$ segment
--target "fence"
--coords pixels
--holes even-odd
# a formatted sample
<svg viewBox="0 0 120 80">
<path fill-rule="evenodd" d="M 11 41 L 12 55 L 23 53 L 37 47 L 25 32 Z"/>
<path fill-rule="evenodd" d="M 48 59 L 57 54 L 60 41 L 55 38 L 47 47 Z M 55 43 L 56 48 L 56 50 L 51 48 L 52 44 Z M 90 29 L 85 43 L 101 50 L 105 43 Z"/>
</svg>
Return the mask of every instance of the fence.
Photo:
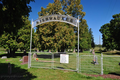
<svg viewBox="0 0 120 80">
<path fill-rule="evenodd" d="M 31 61 L 30 67 L 43 68 L 58 69 L 62 69 L 66 70 L 77 71 L 77 53 L 55 53 L 43 52 L 37 53 L 37 58 L 34 57 L 36 57 L 35 53 L 37 52 L 34 52 L 30 55 L 31 57 L 30 61 L 31 59 L 30 63 Z"/>
<path fill-rule="evenodd" d="M 103 73 L 106 74 L 113 74 L 120 75 L 120 56 L 118 55 L 114 56 L 116 55 L 109 55 L 111 56 L 105 55 L 103 56 L 102 52 L 101 55 L 96 55 L 98 64 L 94 64 L 93 59 L 94 61 L 94 56 L 92 55 L 80 55 L 80 64 L 79 62 L 80 66 L 80 69 L 79 69 L 81 73 L 94 74 L 99 74 L 103 75 Z"/>
<path fill-rule="evenodd" d="M 80 58 L 80 69 L 79 69 L 81 73 L 94 74 L 102 74 L 103 73 L 102 69 L 103 71 L 102 67 L 103 69 L 102 64 L 102 57 L 98 55 L 93 56 L 95 55 L 81 55 Z"/>
<path fill-rule="evenodd" d="M 104 71 L 104 74 L 116 74 L 120 75 L 120 56 L 116 55 L 118 56 L 111 55 L 113 56 L 103 56 L 103 62 L 104 66 L 103 64 Z"/>
<path fill-rule="evenodd" d="M 79 62 L 80 66 L 79 67 L 79 71 L 78 71 L 77 66 L 78 59 L 77 54 L 78 53 L 53 53 L 43 52 L 37 53 L 37 58 L 33 58 L 36 56 L 34 54 L 36 53 L 34 52 L 30 55 L 29 55 L 31 59 L 30 58 L 30 63 L 27 64 L 31 66 L 29 67 L 43 68 L 58 69 L 68 70 L 72 71 L 76 71 L 83 73 L 92 74 L 100 74 L 102 75 L 104 71 L 104 74 L 108 74 L 110 73 L 115 74 L 119 74 L 120 76 L 120 56 L 108 56 L 104 55 L 103 57 L 103 54 L 94 56 L 95 55 L 80 55 Z M 94 58 L 96 62 L 95 64 L 94 62 Z M 68 58 L 64 59 L 63 58 L 67 57 Z M 61 57 L 61 54 L 62 54 L 63 57 Z M 62 63 L 61 59 L 62 60 L 64 61 Z"/>
</svg>

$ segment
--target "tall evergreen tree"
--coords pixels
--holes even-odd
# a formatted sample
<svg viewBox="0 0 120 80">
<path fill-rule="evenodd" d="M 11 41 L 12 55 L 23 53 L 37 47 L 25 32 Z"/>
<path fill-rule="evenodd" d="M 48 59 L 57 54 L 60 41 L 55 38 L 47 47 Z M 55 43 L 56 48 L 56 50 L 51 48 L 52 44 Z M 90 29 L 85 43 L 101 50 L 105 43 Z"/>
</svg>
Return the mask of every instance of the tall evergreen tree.
<svg viewBox="0 0 120 80">
<path fill-rule="evenodd" d="M 91 42 L 91 47 L 94 48 L 95 48 L 94 38 L 92 33 L 93 33 L 91 28 L 90 27 L 89 31 Z"/>
<path fill-rule="evenodd" d="M 41 43 L 38 46 L 45 49 L 48 48 L 66 48 L 67 45 L 67 48 L 70 44 L 68 46 L 68 43 L 73 42 L 72 46 L 75 48 L 75 42 L 77 45 L 77 34 L 78 34 L 77 32 L 78 30 L 76 29 L 79 29 L 71 25 L 67 24 L 62 24 L 58 22 L 53 22 L 49 23 L 46 23 L 39 26 L 37 26 L 36 39 L 38 42 L 35 43 Z M 91 46 L 90 37 L 87 23 L 85 22 L 87 21 L 82 18 L 85 16 L 85 12 L 81 11 L 83 10 L 83 6 L 81 5 L 80 0 L 54 0 L 54 3 L 49 3 L 47 7 L 48 8 L 45 8 L 41 7 L 41 11 L 39 12 L 38 13 L 39 17 L 40 17 L 52 14 L 57 14 L 62 13 L 60 14 L 70 15 L 77 18 L 79 15 L 80 19 L 80 28 L 81 26 L 80 34 L 84 35 L 80 35 L 80 39 L 82 41 L 78 44 L 81 45 L 81 49 L 82 49 L 90 48 Z M 66 30 L 71 30 L 71 32 L 74 31 L 73 33 L 74 34 L 70 34 L 71 36 L 71 41 L 69 36 L 65 39 L 64 36 L 68 36 L 70 32 L 66 34 L 63 36 L 61 35 L 64 34 L 60 32 L 66 32 Z M 61 38 L 57 39 L 57 37 L 52 37 L 55 36 L 57 34 L 58 37 L 58 33 Z M 85 33 L 84 34 L 81 32 L 83 31 L 81 30 L 84 30 Z M 51 29 L 47 27 L 49 27 L 54 27 Z M 57 31 L 56 32 L 56 27 L 59 30 Z M 72 35 L 73 35 L 76 34 L 76 37 Z M 58 45 L 60 46 L 56 46 L 56 44 Z M 64 28 L 64 29 L 62 28 L 63 26 Z M 61 31 L 60 29 L 61 27 Z M 85 29 L 81 29 L 83 28 Z M 75 31 L 76 33 L 74 33 Z M 64 43 L 64 47 L 63 45 Z M 61 39 L 62 38 L 64 39 Z M 50 41 L 47 41 L 48 40 Z M 70 41 L 67 41 L 68 40 Z"/>
<path fill-rule="evenodd" d="M 37 25 L 36 37 L 35 35 L 36 39 L 35 44 L 39 44 L 38 43 L 40 44 L 36 46 L 42 50 L 47 49 L 54 49 L 61 50 L 63 52 L 65 48 L 67 48 L 71 46 L 71 47 L 75 45 L 75 37 L 74 28 L 70 28 L 74 26 L 70 26 L 69 28 L 69 25 L 65 23 L 56 22 L 52 22 L 48 23 L 42 24 L 38 26 Z M 48 8 L 44 8 L 42 7 L 40 12 L 38 12 L 38 14 L 40 17 L 52 14 L 60 14 L 58 13 L 64 14 L 64 11 L 61 10 L 62 8 L 60 1 L 61 0 L 54 0 L 54 3 L 49 3 L 47 7 Z"/>
<path fill-rule="evenodd" d="M 80 21 L 79 19 L 80 23 L 79 22 L 80 26 L 79 31 L 80 36 L 79 37 L 80 43 L 79 43 L 81 50 L 87 49 L 91 47 L 90 34 L 89 36 L 88 26 L 86 20 L 82 18 L 85 16 L 85 12 L 81 11 L 83 10 L 83 7 L 81 3 L 81 0 L 61 0 L 62 5 L 63 5 L 62 9 L 65 10 L 65 14 L 67 14 L 77 18 L 79 15 Z M 78 32 L 78 28 L 75 27 L 74 29 L 76 32 Z M 78 44 L 76 41 L 76 47 L 77 49 L 77 44 Z M 75 35 L 77 36 L 78 34 L 78 33 Z M 77 37 L 76 40 L 77 42 Z"/>
<path fill-rule="evenodd" d="M 88 26 L 86 22 L 86 20 L 82 19 L 82 21 L 80 23 L 80 40 L 79 38 L 80 41 L 79 46 L 80 44 L 80 48 L 83 52 L 84 49 L 88 49 L 91 48 L 91 43 L 90 38 L 91 38 L 89 33 Z"/>
</svg>

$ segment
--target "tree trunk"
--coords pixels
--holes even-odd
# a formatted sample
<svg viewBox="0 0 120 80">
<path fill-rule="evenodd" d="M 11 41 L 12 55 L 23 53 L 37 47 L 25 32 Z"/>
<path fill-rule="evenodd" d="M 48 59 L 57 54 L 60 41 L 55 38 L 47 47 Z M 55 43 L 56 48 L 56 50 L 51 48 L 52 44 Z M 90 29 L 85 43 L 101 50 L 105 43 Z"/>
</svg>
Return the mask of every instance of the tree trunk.
<svg viewBox="0 0 120 80">
<path fill-rule="evenodd" d="M 61 52 L 64 52 L 64 48 L 63 49 L 62 47 Z"/>
<path fill-rule="evenodd" d="M 58 47 L 58 52 L 60 52 L 60 49 Z"/>
<path fill-rule="evenodd" d="M 14 57 L 15 55 L 15 51 L 17 50 L 10 50 L 12 49 L 8 50 L 8 54 L 10 57 Z"/>
<path fill-rule="evenodd" d="M 10 52 L 10 56 L 13 57 L 15 56 L 15 50 L 11 50 Z"/>
<path fill-rule="evenodd" d="M 83 50 L 85 49 L 81 49 L 81 52 L 85 51 Z"/>
</svg>

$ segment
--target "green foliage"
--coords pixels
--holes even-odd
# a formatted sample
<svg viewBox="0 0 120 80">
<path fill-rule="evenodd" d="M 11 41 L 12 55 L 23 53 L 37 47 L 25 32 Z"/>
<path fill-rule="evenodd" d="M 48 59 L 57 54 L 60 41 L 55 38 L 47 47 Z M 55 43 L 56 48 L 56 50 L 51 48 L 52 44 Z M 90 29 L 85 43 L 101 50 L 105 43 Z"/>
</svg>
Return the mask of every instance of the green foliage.
<svg viewBox="0 0 120 80">
<path fill-rule="evenodd" d="M 59 48 L 59 49 L 63 48 L 64 49 L 69 47 L 70 48 L 74 47 L 75 43 L 75 34 L 73 28 L 69 28 L 67 24 L 63 23 L 55 22 L 51 22 L 53 23 L 46 23 L 41 25 L 36 28 L 38 28 L 35 35 L 35 39 L 34 43 L 36 44 L 38 48 L 42 50 L 47 49 L 54 49 L 54 50 Z"/>
<path fill-rule="evenodd" d="M 0 40 L 1 38 L 1 43 L 2 47 L 3 47 L 7 50 L 17 50 L 18 43 L 17 45 L 16 38 L 18 37 L 14 36 L 14 34 L 5 33 L 1 36 Z"/>
<path fill-rule="evenodd" d="M 77 18 L 79 14 L 80 18 L 83 18 L 85 16 L 85 12 L 81 11 L 83 10 L 83 7 L 81 3 L 80 2 L 82 1 L 78 0 L 61 0 L 62 6 L 62 10 L 65 10 L 65 14 L 67 14 Z"/>
<path fill-rule="evenodd" d="M 91 28 L 90 27 L 89 32 L 91 38 L 90 43 L 91 41 L 91 47 L 94 48 L 95 48 L 94 38 L 92 33 L 93 33 Z"/>
<path fill-rule="evenodd" d="M 91 36 L 88 30 L 88 26 L 86 22 L 86 20 L 82 19 L 82 21 L 80 23 L 80 34 L 79 32 L 80 38 L 79 39 L 80 41 L 79 46 L 80 44 L 80 49 L 82 49 L 82 50 L 91 48 Z"/>
<path fill-rule="evenodd" d="M 50 22 L 52 23 L 48 23 L 42 24 L 38 26 L 37 25 L 37 30 L 35 35 L 35 39 L 34 43 L 36 44 L 36 47 L 42 50 L 47 49 L 52 49 L 56 50 L 57 49 L 61 49 L 63 52 L 63 49 L 70 48 L 75 48 L 76 45 L 77 47 L 77 34 L 78 28 L 68 24 L 64 23 L 54 22 Z M 77 18 L 79 15 L 80 19 L 80 42 L 79 44 L 81 49 L 86 49 L 91 48 L 91 36 L 88 29 L 88 24 L 87 26 L 86 20 L 82 19 L 85 15 L 85 12 L 81 11 L 83 10 L 83 6 L 81 5 L 80 0 L 54 0 L 54 3 L 49 3 L 46 8 L 41 7 L 41 11 L 39 12 L 38 13 L 39 17 L 40 17 L 52 14 L 57 14 L 70 15 Z"/>
<path fill-rule="evenodd" d="M 61 0 L 62 5 L 63 5 L 62 9 L 65 10 L 65 14 L 67 14 L 77 18 L 79 15 L 80 19 L 80 21 L 79 25 L 80 23 L 79 28 L 80 26 L 79 31 L 79 35 L 80 33 L 79 37 L 80 43 L 79 42 L 80 48 L 81 49 L 83 49 L 81 50 L 91 48 L 91 39 L 89 38 L 91 38 L 88 30 L 88 26 L 86 20 L 82 18 L 85 16 L 85 12 L 81 11 L 83 10 L 83 7 L 81 3 L 80 2 L 82 1 L 78 0 Z M 73 29 L 77 32 L 76 35 L 76 37 L 78 33 L 78 29 L 76 28 Z M 76 46 L 77 48 L 77 44 L 78 44 L 76 41 Z"/>
<path fill-rule="evenodd" d="M 35 35 L 35 39 L 34 43 L 38 46 L 35 46 L 42 50 L 47 49 L 52 49 L 56 50 L 57 49 L 61 49 L 63 51 L 64 49 L 69 47 L 70 48 L 74 47 L 75 45 L 75 38 L 74 27 L 68 24 L 56 22 L 50 22 L 52 23 L 47 23 L 37 26 L 37 30 Z M 39 12 L 38 13 L 38 14 L 40 17 L 45 16 L 49 14 L 64 14 L 64 10 L 63 12 L 62 7 L 60 0 L 55 0 L 54 3 L 49 3 L 47 7 L 48 8 L 45 8 L 41 7 L 41 11 Z"/>
<path fill-rule="evenodd" d="M 24 24 L 23 19 L 22 21 L 22 16 L 28 16 L 30 11 L 31 11 L 31 7 L 28 5 L 31 1 L 35 1 L 33 0 L 0 0 L 0 26 L 1 24 L 0 30 L 0 34 L 1 36 L 4 32 L 8 32 L 11 33 L 11 32 L 15 34 L 17 33 L 17 30 L 21 28 Z"/>
<path fill-rule="evenodd" d="M 8 53 L 14 54 L 15 52 L 15 50 L 16 52 L 19 47 L 21 50 L 28 50 L 29 49 L 30 39 L 30 34 L 31 26 L 30 22 L 27 17 L 23 17 L 23 22 L 26 24 L 21 28 L 20 28 L 16 34 L 10 33 L 12 34 L 5 32 L 4 31 L 4 35 L 3 33 L 1 37 L 0 36 L 1 43 L 0 43 L 2 46 L 3 47 L 7 50 L 10 52 Z M 14 56 L 13 54 L 12 56 Z"/>
<path fill-rule="evenodd" d="M 100 32 L 102 33 L 103 41 L 103 47 L 106 47 L 108 49 L 113 49 L 111 50 L 115 49 L 119 49 L 120 51 L 120 41 L 119 43 L 120 39 L 118 36 L 119 35 L 120 35 L 119 31 L 120 33 L 120 14 L 115 14 L 114 16 L 113 14 L 113 19 L 111 19 L 110 23 L 105 24 L 101 27 Z"/>
<path fill-rule="evenodd" d="M 25 25 L 21 28 L 18 30 L 17 37 L 18 48 L 22 50 L 29 50 L 30 48 L 30 39 L 31 29 L 31 25 L 29 20 L 27 19 L 29 18 L 24 18 L 24 23 Z M 33 37 L 34 35 L 34 31 L 32 30 L 33 35 L 32 33 Z"/>
</svg>

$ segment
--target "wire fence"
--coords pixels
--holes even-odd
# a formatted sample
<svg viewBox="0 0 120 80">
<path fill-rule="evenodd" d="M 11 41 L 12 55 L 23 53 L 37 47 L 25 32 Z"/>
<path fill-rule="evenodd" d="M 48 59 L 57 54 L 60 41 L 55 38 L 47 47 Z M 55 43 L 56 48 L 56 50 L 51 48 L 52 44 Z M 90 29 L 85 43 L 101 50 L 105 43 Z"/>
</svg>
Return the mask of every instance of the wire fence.
<svg viewBox="0 0 120 80">
<path fill-rule="evenodd" d="M 110 56 L 103 56 L 103 62 L 104 66 L 103 64 L 104 71 L 104 74 L 119 74 L 120 76 L 120 56 L 119 55 L 115 56 L 114 55 Z"/>
<path fill-rule="evenodd" d="M 101 56 L 95 55 L 97 56 L 91 55 L 81 55 L 80 58 L 80 69 L 79 69 L 81 73 L 94 74 L 101 74 Z"/>
<path fill-rule="evenodd" d="M 36 53 L 38 52 L 33 52 L 31 53 L 33 54 L 29 55 L 31 59 L 28 60 L 30 60 L 28 64 L 30 67 L 43 68 L 58 69 L 68 70 L 72 71 L 76 71 L 81 73 L 94 74 L 99 74 L 103 75 L 103 73 L 106 74 L 119 74 L 120 76 L 120 57 L 119 55 L 115 56 L 114 55 L 110 56 L 106 55 L 103 56 L 102 52 L 101 55 L 80 55 L 79 58 L 79 70 L 77 67 L 78 58 L 77 53 L 56 53 L 42 52 Z M 62 56 L 64 57 L 61 57 Z"/>
<path fill-rule="evenodd" d="M 62 69 L 67 70 L 76 71 L 77 65 L 76 67 L 77 63 L 77 53 L 56 53 L 50 52 L 52 53 L 46 52 L 35 53 L 37 52 L 34 53 L 34 51 L 31 55 L 31 63 L 30 67 L 43 68 L 58 69 Z"/>
</svg>

